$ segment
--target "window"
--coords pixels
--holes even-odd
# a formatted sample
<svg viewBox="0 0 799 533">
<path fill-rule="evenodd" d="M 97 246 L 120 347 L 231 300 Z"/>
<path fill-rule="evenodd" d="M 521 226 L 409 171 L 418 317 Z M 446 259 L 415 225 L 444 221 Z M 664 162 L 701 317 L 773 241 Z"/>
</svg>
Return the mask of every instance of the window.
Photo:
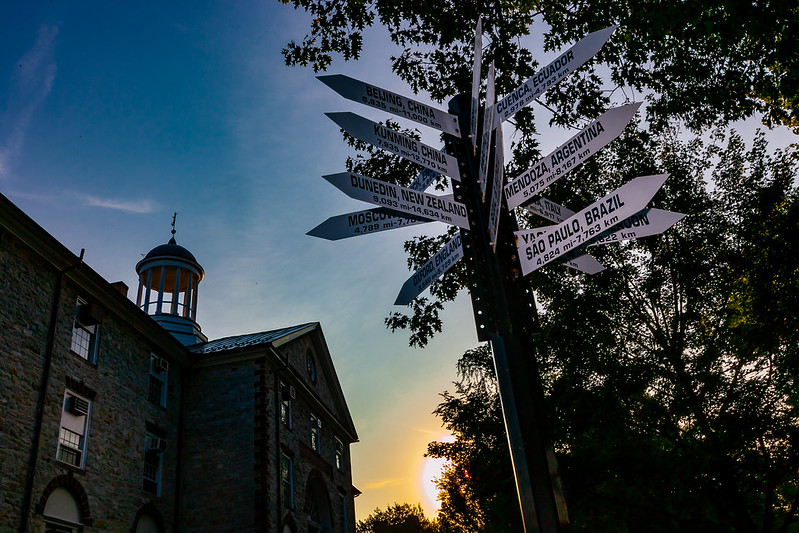
<svg viewBox="0 0 799 533">
<path fill-rule="evenodd" d="M 312 414 L 310 422 L 311 427 L 310 430 L 310 438 L 311 448 L 319 454 L 321 450 L 321 435 L 320 437 L 321 422 L 318 417 Z"/>
<path fill-rule="evenodd" d="M 344 446 L 343 442 L 339 439 L 335 437 L 335 464 L 336 468 L 340 471 L 344 471 Z"/>
<path fill-rule="evenodd" d="M 79 468 L 84 468 L 88 429 L 88 424 L 91 407 L 91 402 L 71 391 L 65 391 L 57 450 L 57 460 Z"/>
<path fill-rule="evenodd" d="M 167 385 L 168 363 L 166 359 L 151 354 L 150 359 L 150 369 L 148 397 L 149 401 L 166 408 L 167 392 Z"/>
<path fill-rule="evenodd" d="M 145 437 L 143 480 L 142 490 L 160 497 L 162 465 L 163 453 L 167 444 L 165 440 L 148 433 Z"/>
<path fill-rule="evenodd" d="M 288 428 L 291 429 L 292 425 L 292 403 L 296 396 L 296 393 L 293 387 L 281 383 L 281 392 L 280 415 L 281 422 Z"/>
<path fill-rule="evenodd" d="M 98 339 L 98 335 L 101 315 L 100 315 L 99 308 L 78 297 L 76 308 L 72 334 L 71 349 L 76 354 L 92 363 L 96 363 L 97 359 Z"/>
<path fill-rule="evenodd" d="M 282 453 L 281 456 L 280 468 L 281 484 L 281 499 L 286 508 L 293 509 L 294 507 L 293 490 L 293 459 L 284 453 Z"/>
<path fill-rule="evenodd" d="M 43 511 L 44 519 L 43 533 L 76 533 L 82 530 L 81 525 L 81 511 L 74 496 L 69 491 L 61 487 L 57 487 L 51 494 L 47 500 Z"/>
<path fill-rule="evenodd" d="M 306 366 L 308 375 L 312 382 L 316 382 L 317 377 L 316 372 L 316 367 L 312 350 L 308 350 L 306 353 Z"/>
</svg>

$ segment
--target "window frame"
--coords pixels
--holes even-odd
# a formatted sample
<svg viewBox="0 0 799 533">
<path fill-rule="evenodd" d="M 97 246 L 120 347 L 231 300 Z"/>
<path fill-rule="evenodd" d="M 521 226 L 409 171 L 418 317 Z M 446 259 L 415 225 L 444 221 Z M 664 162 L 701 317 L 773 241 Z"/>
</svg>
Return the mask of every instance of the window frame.
<svg viewBox="0 0 799 533">
<path fill-rule="evenodd" d="M 295 509 L 294 488 L 294 469 L 293 458 L 285 452 L 281 452 L 280 461 L 280 478 L 281 482 L 280 491 L 281 499 L 284 507 L 288 509 Z"/>
<path fill-rule="evenodd" d="M 310 446 L 316 453 L 321 454 L 322 447 L 321 444 L 321 421 L 318 416 L 311 412 L 310 417 Z"/>
<path fill-rule="evenodd" d="M 152 352 L 150 355 L 149 377 L 148 386 L 148 401 L 161 407 L 167 408 L 168 381 L 169 369 L 158 369 L 156 362 L 161 358 Z M 160 398 L 156 399 L 154 397 L 154 387 L 155 383 L 158 383 L 160 387 Z"/>
<path fill-rule="evenodd" d="M 90 418 L 93 407 L 93 402 L 89 399 L 69 389 L 65 389 L 62 405 L 56 451 L 56 460 L 61 463 L 81 470 L 85 470 L 86 459 L 87 455 L 90 424 Z M 79 415 L 69 412 L 69 405 L 71 396 L 84 400 L 88 405 L 86 414 Z M 77 447 L 71 446 L 64 442 L 64 431 L 78 436 L 80 440 Z M 65 460 L 63 456 L 70 453 L 74 453 L 78 458 L 77 464 L 73 461 Z M 76 419 L 83 418 L 82 429 L 82 434 L 74 430 L 80 425 Z M 63 453 L 62 450 L 68 450 Z"/>
<path fill-rule="evenodd" d="M 85 298 L 77 297 L 75 311 L 73 319 L 72 332 L 70 343 L 70 352 L 96 366 L 97 362 L 99 349 L 99 335 L 101 323 L 99 322 L 93 325 L 87 325 L 80 323 L 80 312 L 82 307 L 90 304 Z"/>
<path fill-rule="evenodd" d="M 150 443 L 155 439 L 160 439 L 160 437 L 148 432 L 145 435 L 145 442 L 143 459 L 142 482 L 142 491 L 159 497 L 161 496 L 163 465 L 163 450 L 154 451 L 150 449 Z M 152 462 L 148 463 L 148 458 L 157 457 L 157 465 L 155 465 L 155 477 L 148 477 L 148 466 L 153 467 Z M 147 483 L 153 483 L 155 487 L 155 491 L 150 490 Z"/>
</svg>

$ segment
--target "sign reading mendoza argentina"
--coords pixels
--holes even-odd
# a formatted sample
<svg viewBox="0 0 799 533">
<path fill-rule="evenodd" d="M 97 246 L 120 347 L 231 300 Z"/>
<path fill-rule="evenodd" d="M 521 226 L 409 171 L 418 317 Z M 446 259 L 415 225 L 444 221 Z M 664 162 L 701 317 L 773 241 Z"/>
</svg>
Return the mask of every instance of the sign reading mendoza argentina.
<svg viewBox="0 0 799 533">
<path fill-rule="evenodd" d="M 458 117 L 447 112 L 377 86 L 340 74 L 317 76 L 317 78 L 345 98 L 406 118 L 455 136 L 461 137 Z"/>
<path fill-rule="evenodd" d="M 597 53 L 603 46 L 615 29 L 615 25 L 589 34 L 566 51 L 553 61 L 541 69 L 523 84 L 518 87 L 496 104 L 495 113 L 499 121 L 505 121 L 523 107 L 530 103 L 548 89 L 556 84 L 573 72 Z"/>
<path fill-rule="evenodd" d="M 538 161 L 530 168 L 504 187 L 504 193 L 507 200 L 508 209 L 513 209 L 539 195 L 547 187 L 585 161 L 618 136 L 634 115 L 641 103 L 634 103 L 611 109 L 605 113 L 551 153 Z"/>
<path fill-rule="evenodd" d="M 438 196 L 418 191 L 348 172 L 335 174 L 322 177 L 350 197 L 407 214 L 421 217 L 454 225 L 465 229 L 469 229 L 466 207 L 462 203 L 456 202 L 449 197 Z"/>
<path fill-rule="evenodd" d="M 457 159 L 453 156 L 431 147 L 407 135 L 349 112 L 340 113 L 326 113 L 327 116 L 352 136 L 380 148 L 391 152 L 420 165 L 460 181 Z"/>
<path fill-rule="evenodd" d="M 431 284 L 463 257 L 463 250 L 460 232 L 449 241 L 410 277 L 403 285 L 395 301 L 394 305 L 407 305 Z"/>
<path fill-rule="evenodd" d="M 517 237 L 517 245 L 523 276 L 592 240 L 621 221 L 643 209 L 666 180 L 669 174 L 662 174 L 636 178 L 555 226 L 525 230 L 515 232 Z"/>
</svg>

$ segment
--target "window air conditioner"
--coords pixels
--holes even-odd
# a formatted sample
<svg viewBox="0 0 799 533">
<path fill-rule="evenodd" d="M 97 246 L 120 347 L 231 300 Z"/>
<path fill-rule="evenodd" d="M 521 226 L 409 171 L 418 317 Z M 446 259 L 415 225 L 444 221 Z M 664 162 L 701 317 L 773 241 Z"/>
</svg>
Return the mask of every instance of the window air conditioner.
<svg viewBox="0 0 799 533">
<path fill-rule="evenodd" d="M 147 445 L 147 451 L 152 452 L 161 452 L 165 451 L 166 447 L 166 440 L 161 438 L 149 437 Z"/>
<path fill-rule="evenodd" d="M 102 309 L 99 306 L 92 303 L 84 303 L 79 306 L 78 317 L 78 323 L 83 326 L 93 326 L 98 324 L 102 321 L 103 313 Z"/>
<path fill-rule="evenodd" d="M 169 367 L 169 365 L 168 361 L 164 358 L 160 357 L 156 359 L 156 368 L 160 371 L 164 371 L 164 372 L 168 371 Z"/>
<path fill-rule="evenodd" d="M 292 386 L 284 385 L 282 391 L 283 400 L 292 400 L 290 401 L 296 400 L 296 389 Z"/>
<path fill-rule="evenodd" d="M 71 413 L 78 416 L 84 416 L 88 415 L 89 406 L 89 402 L 81 398 L 74 396 L 69 396 L 67 409 Z"/>
</svg>

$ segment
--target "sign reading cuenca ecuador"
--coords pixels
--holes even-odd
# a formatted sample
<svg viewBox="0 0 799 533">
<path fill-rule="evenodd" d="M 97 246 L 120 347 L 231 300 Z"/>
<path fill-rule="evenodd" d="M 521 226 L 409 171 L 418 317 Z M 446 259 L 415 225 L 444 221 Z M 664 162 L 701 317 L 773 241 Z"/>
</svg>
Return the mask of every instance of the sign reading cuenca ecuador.
<svg viewBox="0 0 799 533">
<path fill-rule="evenodd" d="M 407 305 L 439 277 L 463 257 L 463 250 L 461 236 L 462 235 L 458 234 L 449 241 L 425 263 L 410 277 L 406 281 L 403 285 L 395 301 L 395 305 Z"/>
<path fill-rule="evenodd" d="M 429 146 L 407 135 L 349 112 L 340 113 L 326 113 L 327 116 L 353 137 L 369 143 L 379 148 L 386 150 L 427 168 L 446 175 L 456 180 L 460 180 L 457 158 Z"/>
<path fill-rule="evenodd" d="M 322 177 L 350 197 L 389 208 L 402 213 L 418 216 L 468 229 L 469 225 L 465 204 L 453 201 L 450 197 L 438 196 L 418 191 L 348 172 L 335 174 Z"/>
<path fill-rule="evenodd" d="M 504 192 L 509 210 L 535 198 L 541 191 L 565 175 L 620 135 L 635 113 L 641 103 L 632 103 L 609 110 L 551 153 L 538 161 L 530 168 L 515 179 L 505 185 Z"/>
<path fill-rule="evenodd" d="M 499 121 L 505 121 L 522 108 L 573 72 L 597 53 L 615 30 L 616 26 L 612 26 L 589 34 L 566 51 L 553 61 L 541 69 L 529 79 L 497 103 L 495 107 L 495 114 Z"/>
<path fill-rule="evenodd" d="M 373 85 L 340 74 L 319 76 L 317 78 L 345 98 L 400 116 L 453 135 L 457 137 L 461 137 L 460 129 L 457 116 L 380 87 Z"/>
<path fill-rule="evenodd" d="M 591 240 L 621 221 L 643 209 L 665 181 L 669 174 L 638 177 L 555 226 L 516 231 L 517 243 L 523 276 L 530 273 Z"/>
</svg>

